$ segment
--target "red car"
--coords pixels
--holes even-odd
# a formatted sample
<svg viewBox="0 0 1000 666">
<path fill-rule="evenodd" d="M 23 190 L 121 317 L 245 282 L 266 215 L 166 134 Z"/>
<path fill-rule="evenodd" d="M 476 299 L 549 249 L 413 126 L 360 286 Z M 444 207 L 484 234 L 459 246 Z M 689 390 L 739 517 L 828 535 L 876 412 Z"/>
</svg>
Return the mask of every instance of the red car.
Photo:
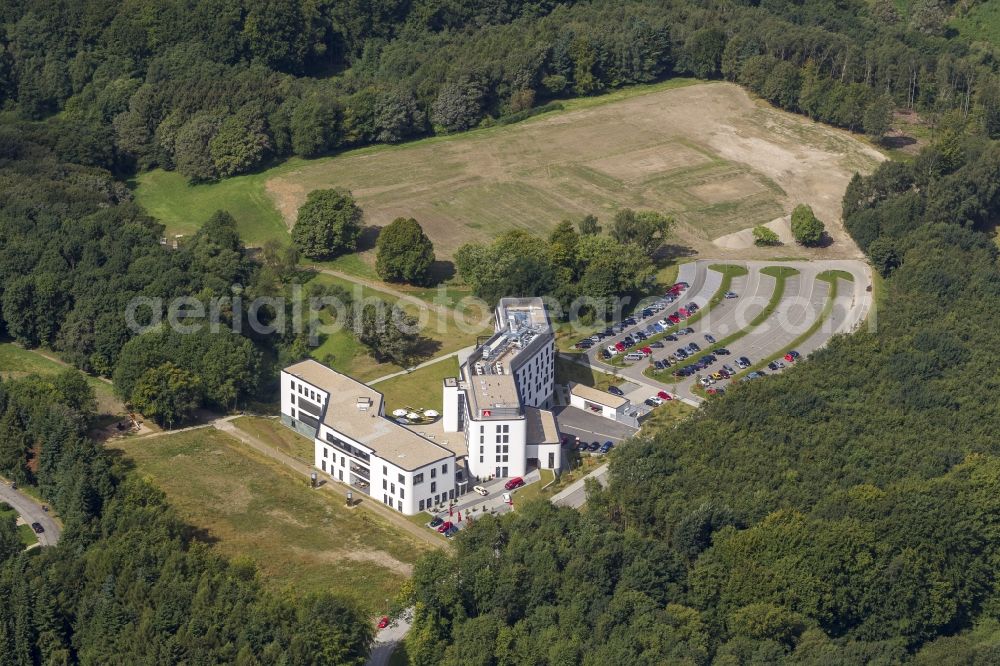
<svg viewBox="0 0 1000 666">
<path fill-rule="evenodd" d="M 525 483 L 522 477 L 515 477 L 506 482 L 504 486 L 506 490 L 510 491 L 525 485 Z"/>
<path fill-rule="evenodd" d="M 678 313 L 682 318 L 686 318 L 690 316 L 690 312 L 685 308 L 679 308 Z"/>
<path fill-rule="evenodd" d="M 437 532 L 443 533 L 450 529 L 453 525 L 453 523 L 449 521 L 446 521 L 437 527 Z"/>
<path fill-rule="evenodd" d="M 652 350 L 651 348 L 647 346 L 648 347 L 642 347 L 641 352 L 647 356 L 653 355 L 652 354 Z"/>
<path fill-rule="evenodd" d="M 677 313 L 673 313 L 675 314 L 672 314 L 668 317 L 669 321 L 675 324 L 679 323 L 681 319 L 679 315 Z"/>
<path fill-rule="evenodd" d="M 390 621 L 388 616 L 384 616 L 379 619 L 378 626 L 377 624 L 378 629 L 384 629 L 389 625 Z"/>
<path fill-rule="evenodd" d="M 621 342 L 619 342 L 614 345 L 616 349 L 620 352 L 624 351 L 626 348 L 625 344 Z"/>
<path fill-rule="evenodd" d="M 661 399 L 665 401 L 669 401 L 672 400 L 672 396 L 668 393 L 664 391 L 659 391 L 656 395 Z"/>
<path fill-rule="evenodd" d="M 794 362 L 795 359 L 792 354 L 789 353 L 784 356 L 784 360 L 788 362 Z"/>
</svg>

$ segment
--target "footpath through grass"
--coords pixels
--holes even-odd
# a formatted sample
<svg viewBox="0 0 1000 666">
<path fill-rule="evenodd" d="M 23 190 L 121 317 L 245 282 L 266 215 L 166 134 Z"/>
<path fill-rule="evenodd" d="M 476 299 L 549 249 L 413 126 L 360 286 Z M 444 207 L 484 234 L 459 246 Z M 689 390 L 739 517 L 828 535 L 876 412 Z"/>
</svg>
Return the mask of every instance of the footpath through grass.
<svg viewBox="0 0 1000 666">
<path fill-rule="evenodd" d="M 414 562 L 431 548 L 368 511 L 346 508 L 342 500 L 328 493 L 310 489 L 305 478 L 212 427 L 148 439 L 132 438 L 113 443 L 133 461 L 139 473 L 160 487 L 180 516 L 201 531 L 200 538 L 227 557 L 246 557 L 257 565 L 263 581 L 276 592 L 298 595 L 316 590 L 326 590 L 350 598 L 372 615 L 384 610 L 385 600 L 394 598 L 411 574 Z"/>
</svg>

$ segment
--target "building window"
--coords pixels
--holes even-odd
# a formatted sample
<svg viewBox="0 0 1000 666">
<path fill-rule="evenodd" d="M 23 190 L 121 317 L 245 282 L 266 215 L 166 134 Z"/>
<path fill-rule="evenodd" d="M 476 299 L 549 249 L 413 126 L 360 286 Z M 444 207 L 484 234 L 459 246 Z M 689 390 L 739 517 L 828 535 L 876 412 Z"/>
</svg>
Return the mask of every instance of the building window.
<svg viewBox="0 0 1000 666">
<path fill-rule="evenodd" d="M 400 487 L 399 497 L 402 499 L 405 499 L 405 489 L 402 487 Z"/>
<path fill-rule="evenodd" d="M 405 478 L 403 474 L 398 474 L 398 481 L 401 485 L 405 484 Z"/>
<path fill-rule="evenodd" d="M 503 445 L 501 448 L 501 452 L 506 453 L 510 452 L 509 451 L 509 445 Z"/>
<path fill-rule="evenodd" d="M 388 486 L 387 480 L 385 479 L 383 479 L 383 489 L 386 490 L 387 490 Z"/>
<path fill-rule="evenodd" d="M 436 478 L 436 472 L 437 472 L 436 468 L 432 468 L 430 471 L 430 475 L 432 479 L 435 478 Z"/>
<path fill-rule="evenodd" d="M 343 479 L 343 472 L 342 470 L 338 470 L 338 478 L 342 483 Z"/>
<path fill-rule="evenodd" d="M 322 471 L 326 472 L 326 461 L 322 461 L 321 463 Z"/>
<path fill-rule="evenodd" d="M 502 432 L 507 433 L 509 432 L 509 425 L 503 425 L 502 428 Z"/>
<path fill-rule="evenodd" d="M 484 452 L 484 446 L 480 446 L 480 454 L 482 455 Z"/>
<path fill-rule="evenodd" d="M 295 403 L 295 398 L 294 394 L 290 396 L 290 402 L 293 406 Z"/>
<path fill-rule="evenodd" d="M 448 491 L 449 500 L 450 499 L 454 499 L 454 489 L 452 489 Z"/>
<path fill-rule="evenodd" d="M 291 381 L 290 383 L 291 391 L 295 391 L 296 389 L 296 385 L 294 381 Z"/>
<path fill-rule="evenodd" d="M 395 495 L 396 493 L 396 486 L 393 482 L 393 484 L 390 484 L 390 494 Z"/>
<path fill-rule="evenodd" d="M 402 512 L 402 502 L 400 501 L 397 502 L 397 507 L 398 511 Z"/>
<path fill-rule="evenodd" d="M 422 511 L 424 510 L 425 506 L 425 502 L 424 500 L 420 500 L 419 503 L 419 510 Z"/>
<path fill-rule="evenodd" d="M 413 483 L 414 485 L 422 483 L 424 479 L 424 474 L 422 473 L 418 473 L 420 474 L 415 474 L 413 478 Z"/>
<path fill-rule="evenodd" d="M 443 465 L 442 466 L 442 474 L 447 474 L 448 472 L 448 466 L 449 465 L 445 464 Z"/>
<path fill-rule="evenodd" d="M 479 457 L 479 461 L 481 464 L 484 463 L 484 457 L 482 455 Z"/>
<path fill-rule="evenodd" d="M 387 475 L 387 467 L 385 466 L 383 466 L 383 475 Z"/>
<path fill-rule="evenodd" d="M 480 433 L 484 433 L 484 426 L 482 425 L 480 425 Z"/>
<path fill-rule="evenodd" d="M 502 438 L 502 442 L 504 443 L 508 443 L 509 441 L 509 435 L 503 435 Z"/>
<path fill-rule="evenodd" d="M 324 459 L 328 458 L 329 451 L 330 450 L 325 447 L 323 449 L 323 457 Z"/>
<path fill-rule="evenodd" d="M 296 411 L 293 407 L 291 410 L 291 416 L 293 419 L 296 418 Z"/>
<path fill-rule="evenodd" d="M 436 490 L 436 482 L 431 482 L 430 492 L 435 492 Z"/>
</svg>

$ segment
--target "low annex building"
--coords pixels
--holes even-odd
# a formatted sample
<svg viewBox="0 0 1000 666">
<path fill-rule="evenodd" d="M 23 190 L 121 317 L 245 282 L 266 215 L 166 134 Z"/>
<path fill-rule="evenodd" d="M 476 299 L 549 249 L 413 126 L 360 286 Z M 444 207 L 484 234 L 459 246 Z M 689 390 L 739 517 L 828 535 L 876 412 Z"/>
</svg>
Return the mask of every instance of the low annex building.
<svg viewBox="0 0 1000 666">
<path fill-rule="evenodd" d="M 629 421 L 626 417 L 630 403 L 627 398 L 615 395 L 581 384 L 573 384 L 570 389 L 570 405 L 587 412 L 597 414 L 614 421 L 624 422 Z"/>
<path fill-rule="evenodd" d="M 529 460 L 535 460 L 540 468 L 555 469 L 561 468 L 560 441 L 555 419 L 549 408 L 553 406 L 555 361 L 554 338 L 544 303 L 540 298 L 503 298 L 498 304 L 495 315 L 495 333 L 476 348 L 460 366 L 460 376 L 444 380 L 443 428 L 445 432 L 464 432 L 468 451 L 467 466 L 470 474 L 478 479 L 522 476 L 527 472 Z"/>
<path fill-rule="evenodd" d="M 281 422 L 314 441 L 314 466 L 330 478 L 345 484 L 407 515 L 412 515 L 445 503 L 465 491 L 467 483 L 455 452 L 426 438 L 385 416 L 382 394 L 369 386 L 313 360 L 306 360 L 285 368 L 281 374 Z"/>
</svg>

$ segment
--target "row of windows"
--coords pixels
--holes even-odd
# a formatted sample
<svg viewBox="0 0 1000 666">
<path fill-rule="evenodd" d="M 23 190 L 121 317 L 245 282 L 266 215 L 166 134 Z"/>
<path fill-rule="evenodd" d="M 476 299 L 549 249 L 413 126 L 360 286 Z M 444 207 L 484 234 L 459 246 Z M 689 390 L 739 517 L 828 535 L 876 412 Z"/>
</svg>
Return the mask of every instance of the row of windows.
<svg viewBox="0 0 1000 666">
<path fill-rule="evenodd" d="M 297 392 L 302 395 L 307 396 L 314 401 L 318 401 L 322 399 L 321 394 L 307 387 L 303 384 L 296 385 L 296 381 L 290 381 L 291 392 Z M 292 396 L 292 401 L 294 405 L 294 396 Z"/>
<path fill-rule="evenodd" d="M 338 438 L 328 431 L 325 436 L 325 437 L 328 442 L 339 449 L 352 456 L 360 459 L 366 462 L 366 463 L 370 461 L 370 456 L 369 454 Z"/>
<path fill-rule="evenodd" d="M 438 505 L 445 501 L 454 499 L 455 493 L 453 488 L 446 493 L 442 493 L 426 500 L 419 500 L 419 510 L 421 511 L 432 508 L 433 506 Z"/>
</svg>

